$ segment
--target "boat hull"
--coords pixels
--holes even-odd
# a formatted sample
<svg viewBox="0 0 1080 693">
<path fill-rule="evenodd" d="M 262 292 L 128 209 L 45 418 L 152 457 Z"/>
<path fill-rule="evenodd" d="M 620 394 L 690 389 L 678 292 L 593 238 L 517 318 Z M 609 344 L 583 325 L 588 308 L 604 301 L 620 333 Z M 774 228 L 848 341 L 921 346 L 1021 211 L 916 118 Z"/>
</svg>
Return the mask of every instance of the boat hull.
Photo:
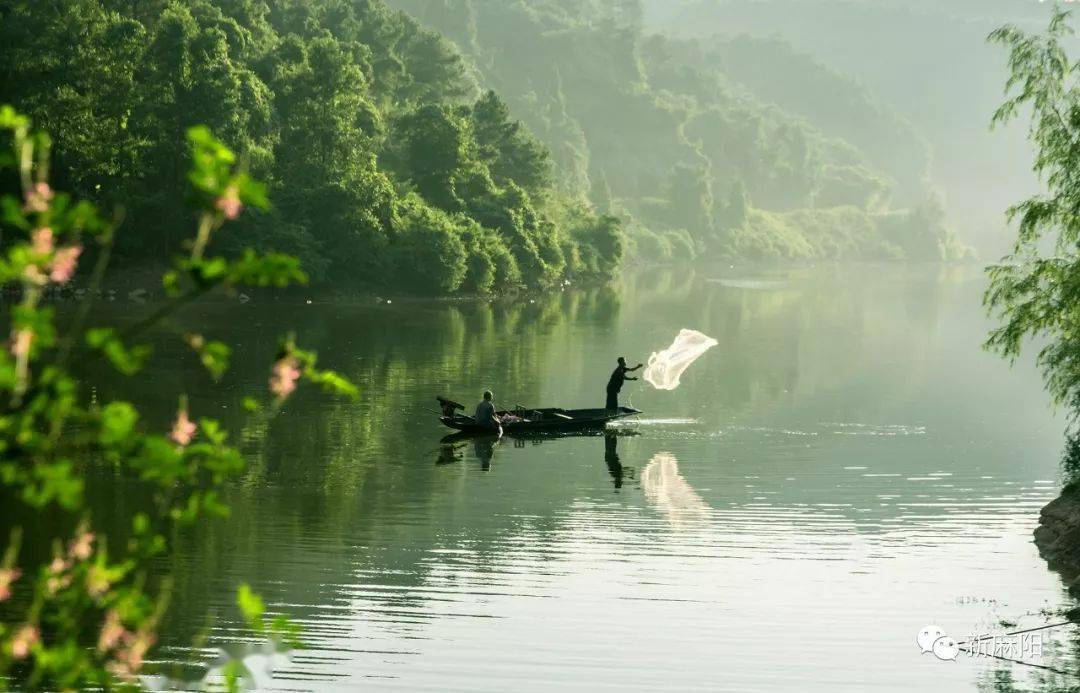
<svg viewBox="0 0 1080 693">
<path fill-rule="evenodd" d="M 556 433 L 601 429 L 612 421 L 639 414 L 639 410 L 627 407 L 621 407 L 617 410 L 595 409 L 569 410 L 559 409 L 545 409 L 522 411 L 496 412 L 500 417 L 511 415 L 521 419 L 502 423 L 503 434 L 512 435 Z M 471 435 L 491 435 L 495 432 L 491 427 L 478 425 L 470 416 L 440 416 L 440 422 L 449 428 Z"/>
</svg>

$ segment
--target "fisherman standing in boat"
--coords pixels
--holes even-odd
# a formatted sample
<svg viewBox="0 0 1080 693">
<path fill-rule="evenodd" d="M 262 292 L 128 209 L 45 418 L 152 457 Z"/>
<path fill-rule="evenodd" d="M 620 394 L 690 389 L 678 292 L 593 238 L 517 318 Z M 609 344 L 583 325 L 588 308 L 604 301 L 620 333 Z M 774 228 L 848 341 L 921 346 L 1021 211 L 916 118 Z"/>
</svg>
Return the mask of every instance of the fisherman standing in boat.
<svg viewBox="0 0 1080 693">
<path fill-rule="evenodd" d="M 625 358 L 620 356 L 618 359 L 618 365 L 612 374 L 607 385 L 607 392 L 606 409 L 611 410 L 618 410 L 618 395 L 623 385 L 624 381 L 629 380 L 635 381 L 639 378 L 629 377 L 626 374 L 642 368 L 643 364 L 640 363 L 633 368 L 627 367 Z"/>
<path fill-rule="evenodd" d="M 483 401 L 478 404 L 475 413 L 475 420 L 478 425 L 493 429 L 501 435 L 502 431 L 501 422 L 495 410 L 493 403 L 493 394 L 490 390 L 483 393 Z"/>
</svg>

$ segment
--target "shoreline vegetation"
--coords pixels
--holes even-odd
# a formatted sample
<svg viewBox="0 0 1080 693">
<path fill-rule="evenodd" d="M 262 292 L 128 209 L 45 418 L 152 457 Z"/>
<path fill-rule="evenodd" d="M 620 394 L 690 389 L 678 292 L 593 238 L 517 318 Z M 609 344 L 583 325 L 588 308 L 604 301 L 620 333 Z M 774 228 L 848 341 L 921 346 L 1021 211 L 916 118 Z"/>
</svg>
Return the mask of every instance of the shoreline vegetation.
<svg viewBox="0 0 1080 693">
<path fill-rule="evenodd" d="M 1069 12 L 1055 5 L 1046 31 L 1032 35 L 1013 25 L 1004 25 L 989 36 L 989 40 L 1006 48 L 1010 75 L 1006 87 L 1006 99 L 993 116 L 993 125 L 1003 125 L 1030 113 L 1028 136 L 1034 150 L 1034 170 L 1043 184 L 1043 191 L 1010 207 L 1006 216 L 1019 227 L 1012 253 L 988 269 L 990 284 L 983 297 L 987 310 L 998 322 L 984 347 L 1014 362 L 1034 340 L 1040 344 L 1035 360 L 1054 404 L 1068 409 L 1068 424 L 1062 462 L 1063 488 L 1059 496 L 1042 509 L 1033 540 L 1051 569 L 1059 573 L 1073 598 L 1080 598 L 1080 446 L 1080 325 L 1078 321 L 1080 276 L 1080 184 L 1074 175 L 1080 164 L 1080 135 L 1074 123 L 1080 122 L 1080 63 L 1071 59 L 1066 50 L 1074 35 Z"/>
<path fill-rule="evenodd" d="M 485 293 L 460 291 L 447 294 L 429 294 L 366 286 L 345 287 L 313 283 L 282 288 L 250 287 L 242 291 L 234 290 L 206 297 L 207 302 L 246 302 L 269 299 L 275 302 L 301 304 L 307 301 L 340 301 L 364 303 L 454 303 L 515 301 L 545 297 L 567 291 L 603 289 L 620 280 L 616 277 L 574 281 L 566 280 L 554 285 L 532 290 L 520 287 L 500 292 L 490 291 Z M 139 268 L 137 272 L 127 271 L 107 275 L 97 288 L 91 286 L 87 277 L 75 277 L 65 285 L 44 287 L 43 299 L 56 304 L 74 304 L 89 300 L 132 304 L 152 307 L 170 296 L 159 280 L 170 266 L 163 263 Z M 641 262 L 630 256 L 620 267 L 620 276 L 636 277 L 644 273 L 678 269 L 693 272 L 709 272 L 716 270 L 723 274 L 756 276 L 776 272 L 784 273 L 822 267 L 833 267 L 841 274 L 869 267 L 898 267 L 896 262 L 888 259 L 836 260 L 753 261 L 739 258 L 700 258 L 688 261 L 676 260 L 661 263 Z M 903 265 L 942 268 L 982 268 L 981 264 L 971 260 L 946 263 L 935 261 L 907 262 Z M 18 300 L 20 292 L 9 286 L 0 288 L 0 305 Z"/>
<path fill-rule="evenodd" d="M 109 280 L 161 257 L 183 237 L 192 215 L 181 204 L 188 161 L 183 139 L 186 127 L 202 122 L 238 153 L 243 168 L 266 182 L 273 207 L 243 217 L 220 242 L 226 255 L 251 247 L 298 256 L 313 284 L 380 294 L 483 295 L 607 280 L 627 261 L 662 264 L 702 258 L 779 262 L 857 259 L 941 261 L 970 257 L 949 229 L 942 202 L 913 172 L 926 170 L 926 156 L 887 171 L 880 152 L 868 153 L 850 139 L 818 129 L 801 115 L 748 94 L 723 71 L 733 52 L 772 50 L 767 44 L 718 45 L 648 34 L 640 22 L 640 3 L 609 0 L 569 7 L 547 0 L 519 3 L 300 0 L 151 0 L 140 2 L 65 0 L 45 8 L 30 0 L 17 0 L 0 8 L 0 103 L 11 103 L 52 134 L 56 184 L 124 216 Z M 867 107 L 877 126 L 911 139 L 896 116 Z M 795 55 L 784 63 L 820 77 L 828 69 Z M 852 99 L 868 99 L 850 85 Z"/>
<path fill-rule="evenodd" d="M 132 400 L 110 397 L 102 386 L 137 376 L 153 358 L 153 348 L 141 340 L 153 328 L 172 321 L 214 385 L 229 371 L 231 347 L 202 334 L 197 320 L 183 320 L 180 311 L 216 291 L 307 283 L 307 277 L 293 256 L 248 250 L 234 260 L 219 256 L 214 243 L 247 208 L 266 208 L 266 186 L 237 164 L 236 156 L 204 127 L 192 127 L 186 132 L 192 166 L 187 175 L 189 203 L 197 218 L 196 231 L 162 280 L 170 299 L 129 324 L 111 326 L 100 311 L 91 314 L 97 290 L 61 325 L 46 289 L 69 284 L 78 273 L 87 247 L 98 250 L 89 270 L 91 287 L 99 287 L 116 241 L 116 221 L 101 214 L 94 204 L 54 188 L 49 177 L 51 138 L 10 106 L 0 106 L 0 128 L 11 145 L 0 158 L 0 170 L 12 169 L 18 192 L 0 195 L 3 227 L 9 238 L 0 261 L 0 286 L 17 288 L 6 329 L 10 337 L 0 355 L 0 494 L 4 498 L 6 539 L 0 559 L 0 681 L 19 690 L 56 690 L 138 688 L 201 690 L 213 680 L 231 692 L 250 672 L 242 657 L 253 652 L 278 657 L 299 646 L 299 627 L 282 615 L 267 616 L 262 598 L 240 582 L 236 598 L 248 634 L 261 642 L 223 657 L 190 680 L 154 674 L 163 686 L 152 685 L 143 671 L 174 593 L 171 574 L 160 569 L 179 541 L 183 527 L 227 514 L 226 489 L 248 466 L 243 451 L 229 443 L 229 432 L 219 420 L 198 416 L 203 400 L 188 398 L 189 380 L 171 393 L 178 405 L 172 425 L 152 421 Z M 264 389 L 244 398 L 243 410 L 248 423 L 265 429 L 303 381 L 341 398 L 359 398 L 358 388 L 336 372 L 317 367 L 317 354 L 299 347 L 291 333 L 280 340 L 274 357 L 265 364 L 269 376 Z M 129 482 L 137 499 L 123 520 L 128 529 L 106 533 L 85 492 L 95 469 L 110 469 L 117 489 Z"/>
</svg>

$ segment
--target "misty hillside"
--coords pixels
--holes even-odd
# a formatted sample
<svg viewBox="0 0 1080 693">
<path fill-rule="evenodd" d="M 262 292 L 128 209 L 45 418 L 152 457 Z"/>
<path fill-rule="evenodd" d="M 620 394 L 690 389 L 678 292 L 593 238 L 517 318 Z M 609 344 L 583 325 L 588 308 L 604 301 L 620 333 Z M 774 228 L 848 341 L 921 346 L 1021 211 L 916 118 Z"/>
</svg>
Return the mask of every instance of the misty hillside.
<svg viewBox="0 0 1080 693">
<path fill-rule="evenodd" d="M 949 215 L 965 239 L 994 255 L 1007 243 L 1001 210 L 1033 189 L 1033 181 L 1023 127 L 1015 125 L 998 132 L 989 132 L 989 120 L 1002 99 L 1005 78 L 1004 51 L 986 43 L 987 34 L 1008 20 L 1032 31 L 1043 27 L 1049 14 L 1048 4 L 1017 2 L 934 2 L 930 0 L 769 0 L 730 2 L 721 0 L 649 1 L 646 16 L 650 29 L 681 37 L 751 37 L 777 45 L 782 43 L 863 84 L 874 97 L 908 119 L 929 144 L 932 152 L 931 183 L 944 191 Z M 810 98 L 798 104 L 782 71 L 763 73 L 741 56 L 728 53 L 730 71 L 753 93 L 811 117 L 823 100 Z"/>
<path fill-rule="evenodd" d="M 596 206 L 630 220 L 631 235 L 649 256 L 694 252 L 758 258 L 895 257 L 934 259 L 958 255 L 935 190 L 928 182 L 932 147 L 899 109 L 824 61 L 783 42 L 653 32 L 644 6 L 635 0 L 556 1 L 393 0 L 393 4 L 452 39 L 469 58 L 482 84 L 504 95 L 515 117 L 521 117 L 551 150 L 563 186 L 570 191 L 585 191 Z"/>
</svg>

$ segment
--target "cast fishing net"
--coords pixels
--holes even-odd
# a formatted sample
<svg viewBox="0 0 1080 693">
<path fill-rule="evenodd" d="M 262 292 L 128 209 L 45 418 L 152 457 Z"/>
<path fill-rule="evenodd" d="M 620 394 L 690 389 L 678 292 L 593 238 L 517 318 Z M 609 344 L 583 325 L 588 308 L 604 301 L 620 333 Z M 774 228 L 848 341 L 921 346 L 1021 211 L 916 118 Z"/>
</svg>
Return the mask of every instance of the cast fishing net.
<svg viewBox="0 0 1080 693">
<path fill-rule="evenodd" d="M 681 374 L 708 350 L 719 343 L 716 340 L 694 330 L 682 329 L 670 347 L 660 352 L 651 354 L 642 377 L 656 389 L 665 390 L 674 390 L 679 386 Z"/>
</svg>

